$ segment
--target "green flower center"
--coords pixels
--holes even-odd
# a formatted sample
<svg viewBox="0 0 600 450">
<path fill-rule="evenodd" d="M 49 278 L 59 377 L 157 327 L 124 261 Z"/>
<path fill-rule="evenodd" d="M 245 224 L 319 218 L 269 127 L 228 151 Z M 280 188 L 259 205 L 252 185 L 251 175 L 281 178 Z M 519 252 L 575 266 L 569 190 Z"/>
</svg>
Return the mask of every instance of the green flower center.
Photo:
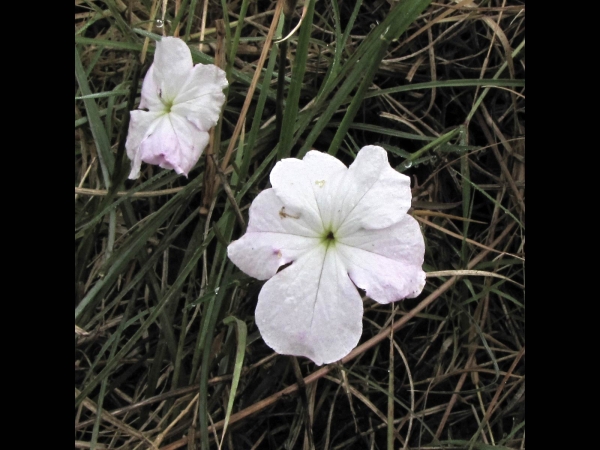
<svg viewBox="0 0 600 450">
<path fill-rule="evenodd" d="M 326 245 L 326 247 L 328 247 L 335 244 L 336 240 L 334 233 L 332 230 L 326 230 L 323 235 L 322 238 L 322 243 Z"/>
<path fill-rule="evenodd" d="M 160 100 L 164 107 L 164 112 L 168 114 L 169 113 L 171 112 L 172 107 L 174 103 L 174 99 L 170 100 L 167 99 L 163 97 L 162 90 L 159 89 L 158 94 Z"/>
</svg>

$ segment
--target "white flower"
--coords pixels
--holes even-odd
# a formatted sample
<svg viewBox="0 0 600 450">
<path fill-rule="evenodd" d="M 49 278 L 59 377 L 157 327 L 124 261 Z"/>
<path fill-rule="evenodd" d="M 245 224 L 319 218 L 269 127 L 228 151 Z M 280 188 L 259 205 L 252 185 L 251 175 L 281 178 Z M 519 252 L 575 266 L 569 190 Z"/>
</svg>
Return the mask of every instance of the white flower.
<svg viewBox="0 0 600 450">
<path fill-rule="evenodd" d="M 179 174 L 187 175 L 199 159 L 209 140 L 208 130 L 216 124 L 225 98 L 222 91 L 228 84 L 224 71 L 213 65 L 198 64 L 194 66 L 189 48 L 182 40 L 172 37 L 163 37 L 161 41 L 157 42 L 154 62 L 147 73 L 142 86 L 140 107 L 149 111 L 137 110 L 131 112 L 131 119 L 126 143 L 127 155 L 133 161 L 129 179 L 138 179 L 142 161 L 168 169 L 173 169 Z"/>
<path fill-rule="evenodd" d="M 284 159 L 276 164 L 270 175 L 272 188 L 261 192 L 251 204 L 248 230 L 242 238 L 231 243 L 228 248 L 228 256 L 242 271 L 255 278 L 267 281 L 260 292 L 255 315 L 256 322 L 265 342 L 278 353 L 309 357 L 318 365 L 336 361 L 344 357 L 358 344 L 362 331 L 363 303 L 356 287 L 364 289 L 369 297 L 383 304 L 420 294 L 425 284 L 425 274 L 422 268 L 424 256 L 424 240 L 417 222 L 407 212 L 411 204 L 410 179 L 390 167 L 385 150 L 376 146 L 366 146 L 360 150 L 355 160 L 349 168 L 331 155 L 312 150 L 302 159 Z M 278 272 L 279 267 L 288 263 L 292 264 Z"/>
</svg>

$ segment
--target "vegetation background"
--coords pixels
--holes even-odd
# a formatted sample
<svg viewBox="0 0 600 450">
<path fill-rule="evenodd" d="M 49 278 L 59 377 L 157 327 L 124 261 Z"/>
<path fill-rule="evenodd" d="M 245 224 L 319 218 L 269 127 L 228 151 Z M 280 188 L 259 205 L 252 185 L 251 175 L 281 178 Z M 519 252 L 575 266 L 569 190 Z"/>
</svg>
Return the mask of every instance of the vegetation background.
<svg viewBox="0 0 600 450">
<path fill-rule="evenodd" d="M 110 449 L 455 449 L 525 449 L 524 242 L 525 2 L 502 0 L 376 0 L 372 1 L 312 0 L 75 0 L 75 448 Z M 226 257 L 226 245 L 243 234 L 251 200 L 268 185 L 268 173 L 279 158 L 301 157 L 312 148 L 330 152 L 349 165 L 360 148 L 373 143 L 387 148 L 392 165 L 412 178 L 414 202 L 411 212 L 421 223 L 426 243 L 427 286 L 420 297 L 382 306 L 365 297 L 364 332 L 359 346 L 339 363 L 317 368 L 310 360 L 274 354 L 261 339 L 252 317 L 262 283 L 241 273 Z M 219 64 L 227 73 L 230 84 L 222 117 L 201 160 L 187 178 L 146 164 L 135 183 L 126 179 L 130 166 L 124 151 L 129 112 L 138 106 L 142 79 L 153 58 L 154 41 L 162 35 L 177 35 L 190 44 L 195 62 Z"/>
</svg>

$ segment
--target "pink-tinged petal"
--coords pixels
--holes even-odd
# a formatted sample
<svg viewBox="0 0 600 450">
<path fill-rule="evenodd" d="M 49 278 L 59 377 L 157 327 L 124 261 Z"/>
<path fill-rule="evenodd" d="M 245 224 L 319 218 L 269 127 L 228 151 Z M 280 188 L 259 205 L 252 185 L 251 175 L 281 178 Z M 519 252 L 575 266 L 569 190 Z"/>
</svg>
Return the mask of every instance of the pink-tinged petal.
<svg viewBox="0 0 600 450">
<path fill-rule="evenodd" d="M 197 162 L 202 152 L 210 140 L 207 132 L 199 130 L 185 119 L 175 114 L 164 114 L 153 125 L 153 131 L 140 143 L 140 150 L 141 160 L 147 163 L 157 165 L 166 169 L 173 169 L 179 174 L 187 175 Z"/>
<path fill-rule="evenodd" d="M 382 148 L 377 146 L 366 146 L 361 149 L 338 188 L 339 195 L 337 205 L 337 213 L 334 228 L 339 228 L 339 235 L 347 235 L 360 228 L 379 229 L 387 227 L 399 221 L 407 212 L 411 204 L 410 178 L 395 171 L 389 164 L 386 151 Z"/>
<path fill-rule="evenodd" d="M 268 232 L 257 233 L 247 232 L 243 237 L 231 243 L 228 247 L 228 257 L 245 273 L 259 280 L 267 280 L 276 274 L 279 267 L 296 260 L 303 254 L 319 245 L 319 239 L 293 235 Z"/>
<path fill-rule="evenodd" d="M 413 298 L 420 294 L 425 285 L 425 274 L 422 268 L 424 253 L 424 242 L 419 225 L 413 217 L 406 215 L 401 221 L 386 229 L 372 230 L 360 229 L 350 236 L 338 239 L 335 246 L 352 281 L 359 287 L 365 290 L 368 296 L 380 303 L 387 303 L 406 298 Z"/>
<path fill-rule="evenodd" d="M 139 109 L 146 109 L 153 111 L 166 112 L 166 108 L 160 97 L 160 87 L 155 80 L 154 75 L 154 64 L 150 66 L 147 72 L 142 85 L 141 98 Z"/>
<path fill-rule="evenodd" d="M 126 148 L 128 157 L 132 160 L 139 147 L 139 146 L 143 140 L 152 130 L 155 124 L 154 123 L 162 114 L 158 112 L 150 112 L 139 110 L 130 111 L 130 120 L 126 142 Z"/>
<path fill-rule="evenodd" d="M 164 37 L 156 43 L 156 52 L 155 52 L 153 73 L 154 81 L 158 87 L 159 91 L 159 95 L 166 103 L 172 103 L 177 96 L 181 88 L 187 81 L 190 76 L 193 65 L 190 49 L 185 42 L 178 38 L 172 37 Z"/>
<path fill-rule="evenodd" d="M 337 181 L 348 170 L 344 164 L 330 155 L 316 151 L 311 151 L 301 160 L 291 158 L 278 161 L 271 173 L 270 178 L 274 191 L 286 207 L 297 212 L 316 233 L 322 234 L 329 225 L 328 219 L 331 208 L 330 202 L 335 198 L 334 194 L 337 186 Z"/>
<path fill-rule="evenodd" d="M 132 169 L 129 178 L 132 179 L 137 179 L 139 176 L 140 168 L 142 160 L 140 152 L 140 144 L 151 132 L 158 118 L 162 114 L 159 112 L 150 112 L 138 110 L 130 111 L 130 122 L 125 146 L 128 156 L 132 162 Z"/>
<path fill-rule="evenodd" d="M 200 129 L 207 130 L 215 126 L 218 120 L 225 97 L 223 91 L 228 85 L 225 72 L 214 65 L 209 65 L 197 64 L 192 70 L 186 82 L 181 86 L 178 94 L 174 100 L 172 111 L 185 117 Z"/>
<path fill-rule="evenodd" d="M 361 297 L 348 277 L 342 262 L 334 250 L 327 250 L 325 245 L 320 245 L 294 262 L 265 283 L 259 295 L 255 316 L 257 325 L 265 342 L 278 353 L 309 357 L 318 365 L 336 361 L 344 357 L 358 344 L 362 331 L 362 319 L 363 307 Z"/>
<path fill-rule="evenodd" d="M 249 214 L 250 218 L 247 230 L 243 237 L 228 246 L 228 256 L 243 272 L 257 279 L 265 280 L 275 275 L 280 266 L 295 261 L 303 254 L 321 244 L 321 238 L 300 218 L 286 210 L 280 199 L 276 195 L 273 189 L 267 189 L 259 194 L 252 203 Z"/>
</svg>

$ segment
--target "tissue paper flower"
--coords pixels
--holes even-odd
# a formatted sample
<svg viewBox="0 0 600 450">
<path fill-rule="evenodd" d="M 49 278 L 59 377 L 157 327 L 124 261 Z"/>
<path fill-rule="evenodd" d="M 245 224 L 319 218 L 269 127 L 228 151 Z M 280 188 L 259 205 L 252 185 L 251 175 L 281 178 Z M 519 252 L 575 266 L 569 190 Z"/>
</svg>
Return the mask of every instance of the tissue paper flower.
<svg viewBox="0 0 600 450">
<path fill-rule="evenodd" d="M 250 207 L 248 228 L 244 236 L 228 245 L 228 256 L 244 273 L 261 280 L 268 279 L 260 291 L 255 316 L 257 325 L 265 342 L 278 353 L 309 357 L 318 365 L 336 361 L 344 357 L 358 344 L 362 331 L 363 304 L 357 287 L 365 290 L 370 298 L 384 304 L 420 294 L 425 284 L 425 274 L 422 268 L 424 256 L 424 240 L 418 224 L 407 212 L 411 204 L 410 179 L 390 167 L 385 150 L 377 146 L 363 147 L 349 168 L 333 156 L 312 150 L 302 159 L 284 159 L 276 164 L 270 175 L 272 187 L 260 193 Z"/>
<path fill-rule="evenodd" d="M 173 169 L 179 174 L 187 175 L 199 159 L 209 140 L 208 130 L 216 124 L 225 98 L 222 91 L 228 84 L 224 71 L 214 65 L 198 64 L 194 66 L 189 48 L 182 40 L 172 37 L 163 37 L 161 41 L 157 41 L 154 62 L 148 71 L 143 83 L 139 110 L 131 111 L 131 119 L 126 144 L 127 155 L 133 161 L 129 179 L 135 179 L 139 177 L 142 161 L 150 164 L 154 164 L 166 169 Z"/>
</svg>

